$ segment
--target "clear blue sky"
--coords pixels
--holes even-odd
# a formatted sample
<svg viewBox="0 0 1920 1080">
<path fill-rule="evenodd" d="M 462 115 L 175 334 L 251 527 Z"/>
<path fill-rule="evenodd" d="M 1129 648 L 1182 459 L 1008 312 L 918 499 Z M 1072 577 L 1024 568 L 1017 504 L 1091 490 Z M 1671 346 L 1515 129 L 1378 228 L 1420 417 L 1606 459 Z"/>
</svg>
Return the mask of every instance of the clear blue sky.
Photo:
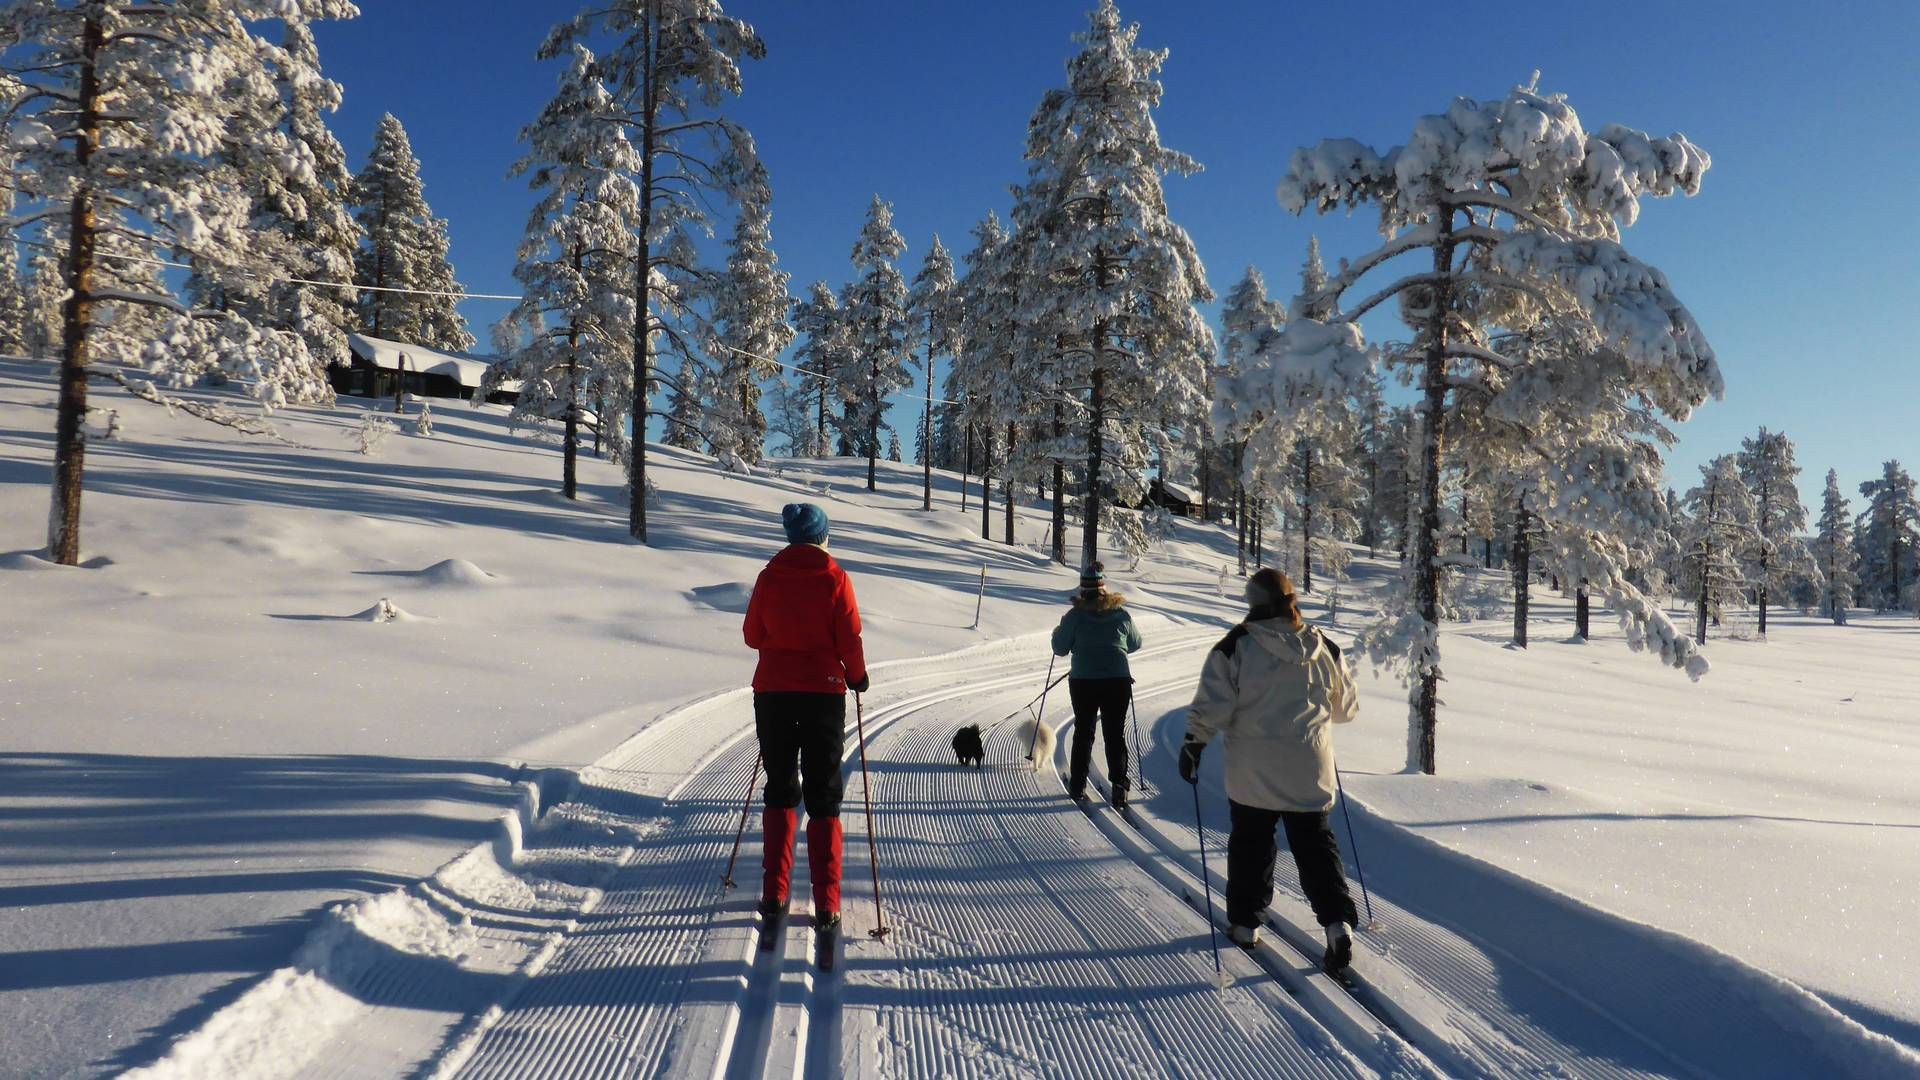
<svg viewBox="0 0 1920 1080">
<path fill-rule="evenodd" d="M 1384 2 L 1354 16 L 1261 0 L 1122 2 L 1146 46 L 1170 49 L 1158 122 L 1164 141 L 1207 166 L 1197 178 L 1168 180 L 1170 211 L 1192 234 L 1218 293 L 1255 264 L 1278 294 L 1289 294 L 1308 235 L 1317 232 L 1330 262 L 1375 243 L 1371 216 L 1296 219 L 1280 211 L 1272 192 L 1292 148 L 1330 136 L 1353 136 L 1383 149 L 1402 141 L 1419 115 L 1440 111 L 1454 95 L 1494 97 L 1540 68 L 1542 89 L 1565 93 L 1590 129 L 1614 121 L 1660 134 L 1681 130 L 1715 158 L 1699 198 L 1648 201 L 1626 245 L 1666 272 L 1717 348 L 1729 391 L 1684 426 L 1668 474 L 1684 491 L 1700 464 L 1763 424 L 1790 434 L 1799 446 L 1803 499 L 1816 504 L 1826 468 L 1837 467 L 1849 495 L 1890 456 L 1920 467 L 1920 353 L 1911 319 L 1920 295 L 1920 226 L 1910 206 L 1920 161 L 1912 124 L 1920 93 L 1920 5 L 1904 1 L 1810 5 L 1769 0 L 1642 6 L 1538 5 L 1516 21 L 1512 4 Z M 936 231 L 957 256 L 971 244 L 966 230 L 1020 178 L 1025 123 L 1043 91 L 1058 83 L 1091 0 L 980 0 L 964 4 L 731 0 L 728 11 L 751 21 L 767 41 L 768 59 L 746 65 L 744 95 L 730 112 L 751 128 L 773 176 L 775 246 L 797 292 L 816 277 L 842 283 L 852 242 L 873 192 L 893 202 L 910 276 Z M 512 257 L 531 200 L 505 170 L 518 155 L 517 132 L 549 96 L 558 67 L 531 59 L 548 25 L 577 9 L 572 0 L 477 5 L 453 0 L 364 0 L 362 19 L 319 29 L 323 60 L 347 96 L 335 125 L 357 171 L 380 113 L 391 110 L 410 130 L 434 210 L 451 221 L 455 269 L 472 292 L 513 292 Z M 480 340 L 506 305 L 469 302 L 465 310 Z"/>
</svg>

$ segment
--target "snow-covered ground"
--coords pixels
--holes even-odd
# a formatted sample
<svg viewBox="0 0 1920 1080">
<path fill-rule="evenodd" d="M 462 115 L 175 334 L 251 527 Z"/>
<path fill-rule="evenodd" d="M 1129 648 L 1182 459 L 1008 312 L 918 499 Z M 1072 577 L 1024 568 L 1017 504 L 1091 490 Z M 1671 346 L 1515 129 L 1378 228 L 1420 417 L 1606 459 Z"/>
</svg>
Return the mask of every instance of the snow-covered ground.
<svg viewBox="0 0 1920 1080">
<path fill-rule="evenodd" d="M 1768 643 L 1714 641 L 1710 676 L 1694 685 L 1602 635 L 1580 646 L 1544 624 L 1523 654 L 1490 622 L 1449 629 L 1439 778 L 1399 776 L 1405 710 L 1398 686 L 1369 677 L 1362 721 L 1338 736 L 1379 928 L 1364 935 L 1361 1003 L 1284 957 L 1228 958 L 1233 988 L 1215 990 L 1204 922 L 1179 895 L 1193 869 L 1115 819 L 1073 811 L 1053 777 L 1012 767 L 1011 723 L 990 736 L 988 771 L 955 773 L 944 740 L 959 723 L 1018 712 L 1046 670 L 1041 638 L 1074 578 L 1043 558 L 1044 514 L 1023 507 L 1017 548 L 982 542 L 950 476 L 923 513 L 916 468 L 884 465 L 880 493 L 863 491 L 863 462 L 791 463 L 776 476 L 731 477 L 698 456 L 658 450 L 654 546 L 627 543 L 618 469 L 586 458 L 579 504 L 556 496 L 557 452 L 510 431 L 498 411 L 442 402 L 431 440 L 397 433 L 368 458 L 351 451 L 367 402 L 279 414 L 288 447 L 120 401 L 125 438 L 90 447 L 84 540 L 93 568 L 61 569 L 40 561 L 52 424 L 50 368 L 0 361 L 0 981 L 0 1072 L 84 1076 L 157 1061 L 172 1075 L 566 1074 L 635 1069 L 885 1073 L 1226 1075 L 1510 1072 L 1920 1075 L 1920 999 L 1920 941 L 1902 919 L 1920 882 L 1920 622 L 1862 619 L 1847 630 L 1784 617 Z M 834 550 L 856 580 L 877 672 L 866 708 L 889 937 L 875 943 L 860 780 L 849 786 L 846 965 L 832 980 L 809 972 L 801 917 L 786 953 L 755 955 L 747 890 L 716 889 L 752 767 L 737 616 L 757 567 L 779 546 L 778 505 L 819 500 L 835 519 Z M 1231 537 L 1191 525 L 1133 574 L 1116 574 L 1150 634 L 1139 682 L 1155 793 L 1137 818 L 1159 838 L 1191 838 L 1191 793 L 1170 775 L 1179 715 L 1205 648 L 1238 609 L 1218 595 Z M 1356 597 L 1387 568 L 1363 562 Z M 404 617 L 370 621 L 383 598 Z"/>
</svg>

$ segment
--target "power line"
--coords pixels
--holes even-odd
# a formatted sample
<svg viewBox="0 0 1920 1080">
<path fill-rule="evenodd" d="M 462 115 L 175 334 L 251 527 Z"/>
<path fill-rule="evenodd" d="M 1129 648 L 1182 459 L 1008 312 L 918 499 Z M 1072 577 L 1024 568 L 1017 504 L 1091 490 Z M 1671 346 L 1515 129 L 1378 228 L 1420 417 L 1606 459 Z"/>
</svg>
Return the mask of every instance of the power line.
<svg viewBox="0 0 1920 1080">
<path fill-rule="evenodd" d="M 524 299 L 518 295 L 486 294 L 374 286 L 348 282 L 327 281 L 284 276 L 265 276 L 246 271 L 240 271 L 247 276 L 271 283 L 292 283 L 353 290 L 482 300 L 517 301 Z M 150 257 L 97 251 L 95 257 L 126 262 L 191 270 L 199 269 L 191 264 Z M 60 250 L 47 243 L 15 238 L 17 244 L 53 251 Z"/>
</svg>

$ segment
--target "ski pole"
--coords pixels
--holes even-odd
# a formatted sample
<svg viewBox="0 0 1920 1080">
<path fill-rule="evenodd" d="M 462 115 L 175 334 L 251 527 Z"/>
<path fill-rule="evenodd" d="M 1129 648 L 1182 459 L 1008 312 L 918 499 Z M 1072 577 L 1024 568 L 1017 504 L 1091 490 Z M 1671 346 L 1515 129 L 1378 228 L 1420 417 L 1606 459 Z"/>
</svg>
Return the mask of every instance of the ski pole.
<svg viewBox="0 0 1920 1080">
<path fill-rule="evenodd" d="M 1044 715 L 1044 711 L 1047 694 L 1055 684 L 1052 674 L 1058 656 L 1051 657 L 1043 690 L 1038 700 L 1039 710 L 1035 717 L 1035 726 L 1031 737 L 1028 758 L 1037 772 L 1038 763 L 1033 761 L 1034 754 L 1037 747 L 1038 734 Z"/>
<path fill-rule="evenodd" d="M 723 891 L 731 889 L 735 884 L 733 873 L 742 842 L 762 762 L 762 752 L 757 751 L 754 767 L 745 798 L 739 827 L 722 884 Z"/>
<path fill-rule="evenodd" d="M 864 735 L 864 713 L 862 696 L 856 692 L 856 718 L 862 774 L 862 789 L 870 853 L 870 863 L 873 878 L 876 927 L 868 932 L 871 938 L 882 939 L 891 931 L 885 924 L 882 911 L 880 881 L 867 760 Z"/>
<path fill-rule="evenodd" d="M 1350 813 L 1340 777 L 1340 770 L 1336 764 L 1336 784 L 1340 797 L 1340 803 L 1349 834 L 1349 844 L 1353 851 L 1355 870 L 1363 894 L 1368 924 L 1372 926 L 1373 920 L 1369 895 L 1364 880 L 1364 873 L 1357 847 L 1357 840 L 1352 827 Z"/>
<path fill-rule="evenodd" d="M 1144 777 L 1143 754 L 1138 723 L 1137 700 L 1130 687 L 1130 709 L 1132 717 L 1133 735 L 1135 758 L 1135 782 L 1140 788 L 1143 795 L 1148 794 Z"/>
<path fill-rule="evenodd" d="M 1193 789 L 1203 875 L 1203 888 L 1206 896 L 1207 920 L 1211 938 L 1217 985 L 1224 989 L 1225 979 L 1222 969 L 1213 904 L 1211 898 L 1210 875 L 1206 851 L 1205 832 L 1198 787 L 1196 782 Z"/>
</svg>

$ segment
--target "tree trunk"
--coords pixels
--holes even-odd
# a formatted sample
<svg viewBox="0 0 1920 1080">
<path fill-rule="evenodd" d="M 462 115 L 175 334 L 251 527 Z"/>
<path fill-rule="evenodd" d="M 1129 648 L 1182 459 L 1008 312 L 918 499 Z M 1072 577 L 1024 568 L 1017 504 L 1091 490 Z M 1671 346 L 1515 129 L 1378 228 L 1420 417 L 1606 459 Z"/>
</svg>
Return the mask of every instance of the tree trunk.
<svg viewBox="0 0 1920 1080">
<path fill-rule="evenodd" d="M 1301 524 L 1302 546 L 1302 580 L 1300 587 L 1301 592 L 1311 593 L 1313 589 L 1312 578 L 1311 551 L 1313 496 L 1312 447 L 1303 441 L 1302 450 Z"/>
<path fill-rule="evenodd" d="M 1576 635 L 1583 641 L 1590 639 L 1590 606 L 1589 595 L 1583 581 L 1576 589 Z"/>
<path fill-rule="evenodd" d="M 1493 543 L 1493 539 L 1491 536 L 1483 538 L 1483 569 L 1491 570 Z"/>
<path fill-rule="evenodd" d="M 563 445 L 563 496 L 571 501 L 577 498 L 577 409 L 576 405 L 578 390 L 577 374 L 578 370 L 577 352 L 578 336 L 577 324 L 570 323 L 568 337 L 569 351 L 567 365 L 569 395 L 564 418 Z"/>
<path fill-rule="evenodd" d="M 1765 638 L 1767 631 L 1767 616 L 1768 594 L 1764 581 L 1757 589 L 1758 619 L 1758 632 L 1761 638 Z M 1766 572 L 1763 565 L 1762 574 Z"/>
<path fill-rule="evenodd" d="M 1105 411 L 1105 372 L 1097 366 L 1093 369 L 1088 436 L 1087 440 L 1088 464 L 1083 505 L 1082 563 L 1084 567 L 1098 561 L 1100 512 L 1102 502 L 1101 481 Z M 1099 343 L 1104 339 L 1106 323 L 1101 319 L 1096 326 L 1096 365 L 1101 361 L 1103 351 Z"/>
<path fill-rule="evenodd" d="M 1708 602 L 1708 585 L 1703 572 L 1696 608 L 1697 625 L 1696 634 L 1696 643 L 1705 645 L 1707 636 Z"/>
<path fill-rule="evenodd" d="M 991 540 L 991 517 L 990 478 L 992 470 L 991 447 L 991 427 L 983 425 L 982 441 L 981 478 L 982 540 Z"/>
<path fill-rule="evenodd" d="M 1014 449 L 1017 437 L 1017 428 L 1015 423 L 1010 421 L 1008 427 L 1007 469 L 1003 482 L 1003 490 L 1005 499 L 1004 516 L 1004 543 L 1009 546 L 1014 545 L 1015 506 L 1016 492 L 1018 485 L 1012 469 Z"/>
<path fill-rule="evenodd" d="M 1416 612 L 1434 635 L 1438 633 L 1438 564 L 1440 532 L 1440 473 L 1443 457 L 1443 430 L 1447 391 L 1446 355 L 1448 320 L 1452 300 L 1449 285 L 1454 247 L 1452 208 L 1439 208 L 1438 237 L 1434 249 L 1433 270 L 1436 276 L 1427 328 L 1427 345 L 1421 379 L 1424 413 L 1422 428 L 1420 514 L 1413 555 Z M 1413 699 L 1416 732 L 1410 742 L 1413 761 L 1424 774 L 1436 772 L 1437 690 L 1441 675 L 1437 656 L 1421 658 Z"/>
<path fill-rule="evenodd" d="M 1265 500 L 1255 500 L 1252 505 L 1253 514 L 1251 524 L 1253 564 L 1256 570 L 1264 567 L 1264 525 L 1268 515 Z"/>
<path fill-rule="evenodd" d="M 1528 513 L 1523 499 L 1518 503 L 1512 553 L 1514 597 L 1514 621 L 1513 644 L 1523 649 L 1528 647 L 1528 612 L 1530 596 L 1530 574 L 1531 540 L 1528 524 Z"/>
<path fill-rule="evenodd" d="M 1377 456 L 1369 452 L 1367 460 L 1369 483 L 1368 518 L 1366 529 L 1369 558 L 1377 557 L 1379 525 L 1379 470 Z"/>
<path fill-rule="evenodd" d="M 658 43 L 658 22 L 652 2 L 643 12 L 641 29 L 645 42 L 642 64 L 642 120 L 639 145 L 641 168 L 639 224 L 635 237 L 638 245 L 635 290 L 635 340 L 633 346 L 632 458 L 629 483 L 631 536 L 642 543 L 647 543 L 646 484 L 646 443 L 649 414 L 649 388 L 651 357 L 650 235 L 655 194 L 653 189 L 659 95 L 655 74 Z"/>
<path fill-rule="evenodd" d="M 923 458 L 923 511 L 930 511 L 932 507 L 931 495 L 932 491 L 931 476 L 934 456 L 932 411 L 934 371 L 933 334 L 933 320 L 930 314 L 926 362 L 926 397 L 921 446 L 921 454 Z"/>
<path fill-rule="evenodd" d="M 1055 440 L 1055 450 L 1052 470 L 1053 480 L 1052 529 L 1052 557 L 1054 562 L 1064 566 L 1066 562 L 1064 533 L 1066 525 L 1064 494 L 1065 467 L 1058 455 L 1060 443 L 1065 433 L 1063 404 L 1056 399 L 1054 408 L 1053 432 Z"/>
<path fill-rule="evenodd" d="M 877 393 L 880 381 L 879 359 L 876 354 L 870 365 L 870 381 L 868 394 L 876 399 L 871 402 L 867 438 L 868 461 L 867 476 L 867 490 L 871 492 L 877 490 L 877 463 L 879 447 L 878 436 L 880 425 L 880 403 Z"/>
<path fill-rule="evenodd" d="M 602 455 L 602 435 L 605 419 L 605 403 L 603 395 L 595 394 L 594 405 L 595 420 L 593 426 L 593 453 L 597 460 Z"/>
<path fill-rule="evenodd" d="M 961 509 L 963 513 L 967 507 L 975 441 L 975 433 L 973 423 L 966 424 L 961 492 Z"/>
<path fill-rule="evenodd" d="M 59 565 L 76 566 L 80 560 L 80 534 L 85 448 L 84 421 L 87 410 L 88 340 L 93 308 L 92 279 L 96 251 L 95 193 L 88 166 L 100 140 L 100 91 L 97 56 L 104 47 L 104 29 L 98 17 L 88 16 L 82 33 L 76 143 L 76 173 L 83 178 L 71 201 L 68 264 L 69 293 L 63 305 L 63 341 L 56 423 L 56 438 L 49 521 L 48 556 Z"/>
<path fill-rule="evenodd" d="M 404 353 L 398 358 L 395 377 L 394 410 L 396 415 L 404 413 L 405 376 L 407 358 Z"/>
</svg>

